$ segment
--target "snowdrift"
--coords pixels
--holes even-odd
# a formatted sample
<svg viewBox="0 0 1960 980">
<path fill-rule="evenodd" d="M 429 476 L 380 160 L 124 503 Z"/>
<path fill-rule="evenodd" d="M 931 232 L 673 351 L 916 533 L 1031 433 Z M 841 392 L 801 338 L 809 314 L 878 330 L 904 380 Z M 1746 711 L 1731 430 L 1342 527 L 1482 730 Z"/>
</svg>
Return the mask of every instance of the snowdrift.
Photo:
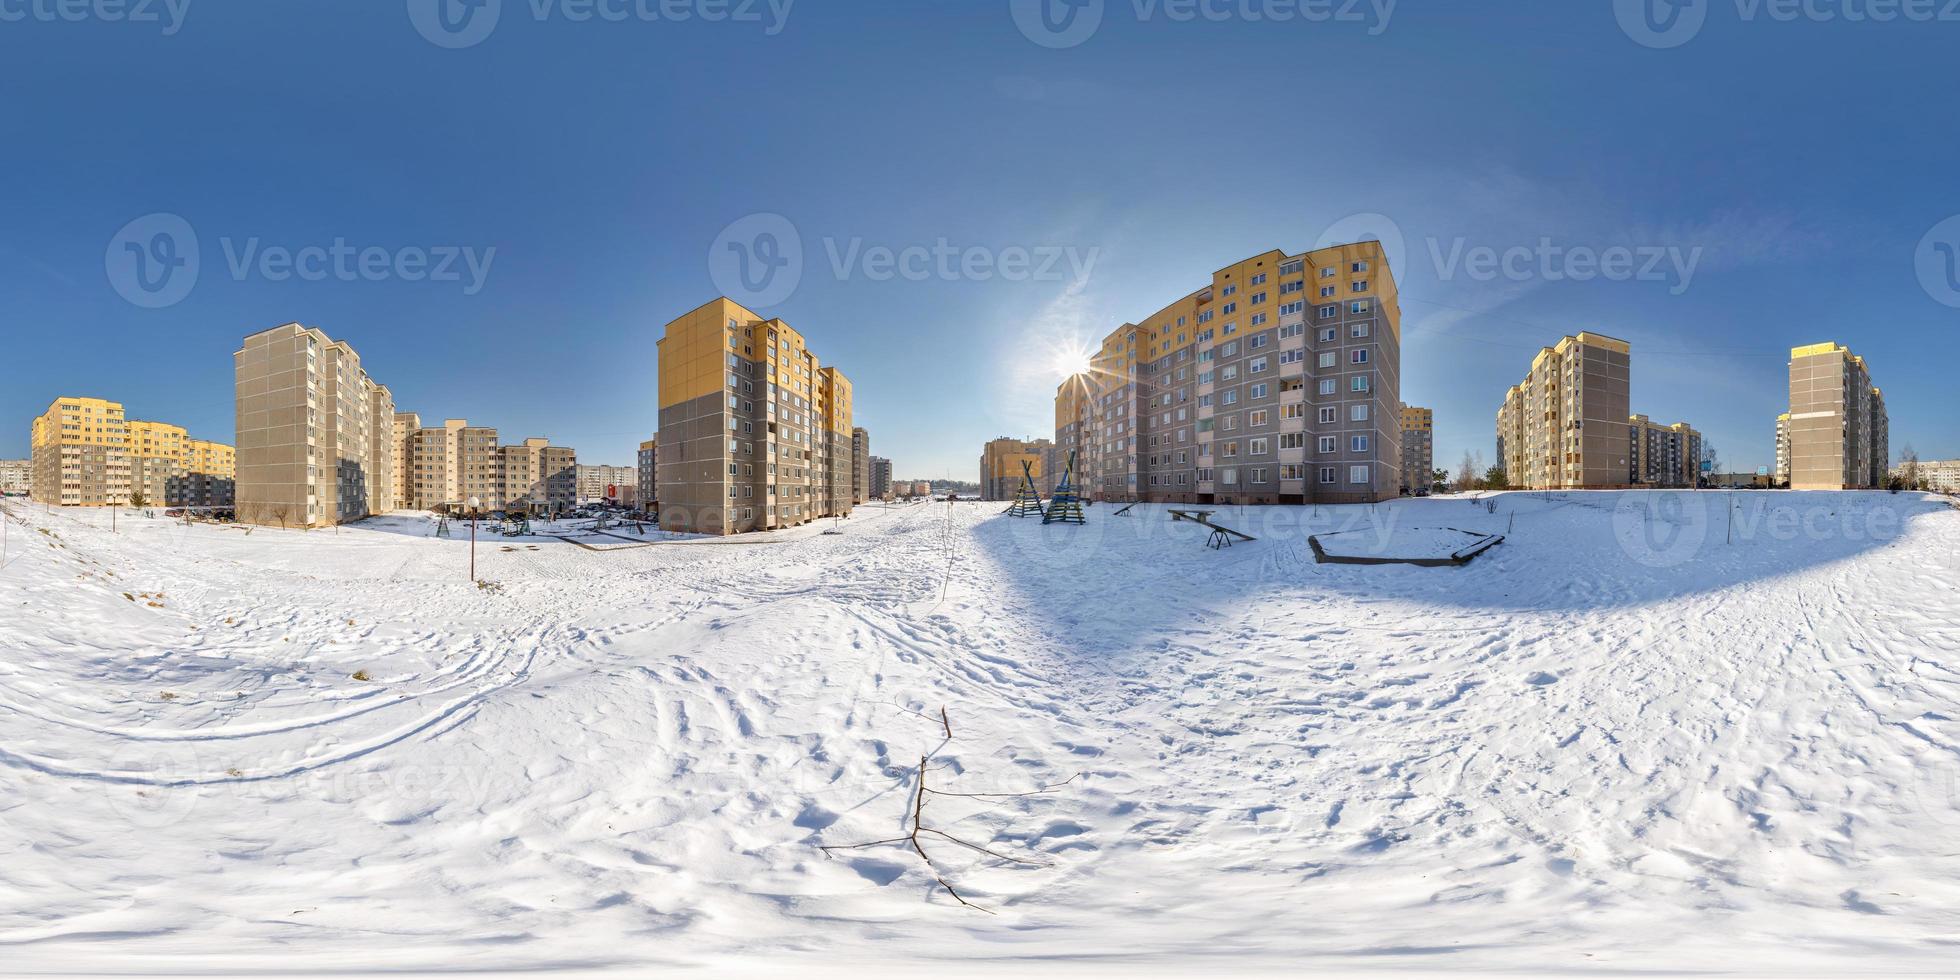
<svg viewBox="0 0 1960 980">
<path fill-rule="evenodd" d="M 0 582 L 0 970 L 627 969 L 689 962 L 729 970 L 840 962 L 951 973 L 1005 960 L 1040 969 L 1520 968 L 1949 969 L 1960 886 L 1960 512 L 1917 494 L 1522 493 L 1353 507 L 1224 509 L 1216 519 L 1259 538 L 1219 552 L 1158 507 L 1092 508 L 1082 528 L 1006 518 L 992 503 L 860 509 L 852 520 L 738 543 L 692 540 L 597 552 L 547 538 L 478 544 L 479 584 L 467 580 L 468 540 L 429 538 L 411 522 L 310 533 L 181 524 L 11 504 Z M 1504 544 L 1463 567 L 1316 565 L 1306 536 L 1427 526 L 1506 536 Z M 821 849 L 909 835 L 925 758 L 929 867 L 911 846 Z"/>
</svg>

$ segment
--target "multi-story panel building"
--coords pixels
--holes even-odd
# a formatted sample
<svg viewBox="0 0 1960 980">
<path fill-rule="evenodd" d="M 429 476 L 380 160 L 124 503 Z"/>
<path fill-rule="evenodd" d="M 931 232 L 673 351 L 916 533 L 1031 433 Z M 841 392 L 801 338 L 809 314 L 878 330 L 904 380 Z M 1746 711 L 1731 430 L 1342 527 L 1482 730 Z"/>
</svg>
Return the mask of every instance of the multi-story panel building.
<svg viewBox="0 0 1960 980">
<path fill-rule="evenodd" d="M 1409 492 L 1431 486 L 1434 468 L 1433 415 L 1431 409 L 1404 405 L 1401 410 L 1402 491 Z M 1501 464 L 1502 454 L 1500 450 L 1499 459 Z"/>
<path fill-rule="evenodd" d="M 1788 486 L 1790 479 L 1790 438 L 1789 429 L 1790 417 L 1787 412 L 1778 416 L 1776 424 L 1775 449 L 1774 486 Z"/>
<path fill-rule="evenodd" d="M 862 503 L 869 499 L 870 479 L 869 433 L 862 427 L 855 427 L 852 433 L 852 490 L 853 504 Z"/>
<path fill-rule="evenodd" d="M 870 463 L 870 498 L 878 500 L 888 499 L 893 493 L 892 462 L 887 458 L 873 456 Z"/>
<path fill-rule="evenodd" d="M 94 398 L 65 397 L 56 399 L 44 414 L 32 421 L 30 441 L 33 476 L 32 500 L 60 506 L 93 506 L 128 505 L 132 478 L 128 449 L 128 429 L 122 404 Z"/>
<path fill-rule="evenodd" d="M 1874 385 L 1864 360 L 1836 342 L 1793 348 L 1789 364 L 1790 404 L 1787 423 L 1790 486 L 1795 489 L 1848 489 L 1884 487 L 1889 473 L 1889 423 L 1881 391 Z"/>
<path fill-rule="evenodd" d="M 131 480 L 130 503 L 140 499 L 150 505 L 220 508 L 233 506 L 235 499 L 235 452 L 232 446 L 191 438 L 185 428 L 161 422 L 129 420 L 127 424 Z"/>
<path fill-rule="evenodd" d="M 800 525 L 820 517 L 846 515 L 850 509 L 851 384 L 838 370 L 823 367 L 801 334 L 779 319 L 764 319 L 726 298 L 718 298 L 668 323 L 659 345 L 659 422 L 657 476 L 661 499 L 661 526 L 667 530 L 727 534 Z"/>
<path fill-rule="evenodd" d="M 378 387 L 363 369 L 357 351 L 314 328 L 292 323 L 248 336 L 234 355 L 237 429 L 237 514 L 241 522 L 284 527 L 328 526 L 361 519 L 378 512 L 375 491 L 388 482 L 377 470 L 393 470 L 391 454 L 385 451 L 392 418 L 374 418 Z"/>
<path fill-rule="evenodd" d="M 1927 490 L 1940 493 L 1953 494 L 1960 493 L 1960 460 L 1931 460 L 1918 462 L 1918 475 Z M 1903 478 L 1902 467 L 1895 467 L 1890 474 L 1895 478 Z"/>
<path fill-rule="evenodd" d="M 1054 443 L 1047 439 L 1018 439 L 1003 437 L 986 443 L 980 461 L 981 500 L 1002 501 L 1014 499 L 1026 475 L 1023 464 L 1031 471 L 1038 492 L 1050 492 L 1051 488 L 1043 488 L 1045 469 L 1055 449 Z"/>
<path fill-rule="evenodd" d="M 657 482 L 658 443 L 657 438 L 640 443 L 637 460 L 637 487 L 640 507 L 650 510 L 658 505 Z"/>
<path fill-rule="evenodd" d="M 611 500 L 620 503 L 630 503 L 629 496 L 636 498 L 639 479 L 638 469 L 632 467 L 590 464 L 583 464 L 576 467 L 577 499 L 579 503 L 591 503 Z"/>
<path fill-rule="evenodd" d="M 1524 381 L 1508 390 L 1497 416 L 1498 453 L 1511 486 L 1530 489 L 1608 488 L 1626 486 L 1631 467 L 1629 441 L 1630 345 L 1619 339 L 1583 332 L 1538 352 Z"/>
<path fill-rule="evenodd" d="M 184 428 L 169 423 L 126 419 L 119 404 L 98 399 L 62 398 L 50 406 L 50 413 L 35 421 L 33 437 L 41 463 L 53 467 L 61 481 L 68 506 L 128 505 L 223 508 L 232 506 L 234 499 L 235 455 L 231 446 L 192 438 Z"/>
<path fill-rule="evenodd" d="M 572 508 L 576 500 L 576 455 L 573 449 L 552 446 L 546 438 L 530 438 L 515 444 L 502 444 L 496 428 L 473 426 L 465 419 L 446 419 L 442 427 L 421 427 L 418 414 L 396 413 L 394 428 L 402 478 L 399 507 L 426 510 L 465 510 L 473 498 L 481 511 L 520 511 L 543 514 Z"/>
<path fill-rule="evenodd" d="M 817 373 L 817 392 L 813 414 L 817 427 L 813 433 L 813 493 L 818 511 L 814 516 L 846 516 L 851 512 L 854 501 L 852 490 L 854 389 L 848 378 L 834 367 L 820 367 Z"/>
<path fill-rule="evenodd" d="M 1395 282 L 1379 243 L 1368 241 L 1289 255 L 1279 251 L 1262 253 L 1213 273 L 1211 283 L 1145 319 L 1112 332 L 1090 358 L 1090 372 L 1064 383 L 1056 396 L 1057 447 L 1077 448 L 1082 487 L 1098 499 L 1238 503 L 1369 502 L 1398 496 L 1401 470 L 1399 301 Z"/>
<path fill-rule="evenodd" d="M 387 502 L 387 510 L 411 509 L 416 506 L 419 483 L 413 460 L 413 450 L 417 433 L 423 428 L 418 413 L 397 411 L 393 414 L 390 428 L 392 449 L 391 497 Z"/>
<path fill-rule="evenodd" d="M 31 493 L 33 485 L 33 460 L 0 460 L 0 495 L 27 495 Z"/>
<path fill-rule="evenodd" d="M 1629 460 L 1628 483 L 1635 486 L 1694 487 L 1699 484 L 1699 464 L 1702 454 L 1702 436 L 1685 422 L 1666 425 L 1655 423 L 1646 415 L 1632 415 L 1629 420 Z"/>
</svg>

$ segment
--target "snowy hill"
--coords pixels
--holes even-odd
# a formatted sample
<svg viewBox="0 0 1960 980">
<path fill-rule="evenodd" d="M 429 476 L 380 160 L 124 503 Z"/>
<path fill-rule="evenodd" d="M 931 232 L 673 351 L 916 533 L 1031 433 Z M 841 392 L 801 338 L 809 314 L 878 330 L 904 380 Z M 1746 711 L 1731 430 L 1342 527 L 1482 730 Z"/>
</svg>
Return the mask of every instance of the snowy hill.
<svg viewBox="0 0 1960 980">
<path fill-rule="evenodd" d="M 1008 519 L 996 504 L 896 506 L 776 535 L 592 550 L 552 539 L 478 542 L 479 586 L 467 580 L 468 538 L 434 538 L 419 518 L 311 534 L 182 524 L 10 503 L 0 611 L 0 970 L 369 970 L 630 967 L 676 962 L 751 968 L 782 958 L 934 965 L 1040 959 L 1042 971 L 1312 966 L 1325 968 L 1950 970 L 1960 879 L 1960 511 L 1917 494 L 1521 494 L 1402 501 L 1377 507 L 1222 509 L 1214 519 L 1259 538 L 1221 551 L 1159 507 L 1093 507 L 1083 528 Z M 1506 535 L 1502 544 L 1460 569 L 1314 564 L 1307 533 L 1378 533 L 1385 553 L 1424 527 Z M 908 843 L 826 852 L 820 848 L 910 835 L 924 756 L 927 866 Z"/>
</svg>

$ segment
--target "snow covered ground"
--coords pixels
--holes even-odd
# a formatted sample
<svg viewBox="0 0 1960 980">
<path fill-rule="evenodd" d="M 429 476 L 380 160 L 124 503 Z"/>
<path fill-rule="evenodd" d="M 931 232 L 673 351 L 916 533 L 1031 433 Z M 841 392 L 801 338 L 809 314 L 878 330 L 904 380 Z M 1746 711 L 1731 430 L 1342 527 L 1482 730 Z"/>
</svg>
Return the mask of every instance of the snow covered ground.
<svg viewBox="0 0 1960 980">
<path fill-rule="evenodd" d="M 478 540 L 478 584 L 467 581 L 468 534 L 436 539 L 420 517 L 310 533 L 183 524 L 11 503 L 0 583 L 0 971 L 374 971 L 774 966 L 1108 973 L 1406 969 L 1951 972 L 1960 929 L 1960 511 L 1917 494 L 1535 493 L 1401 501 L 1376 507 L 1221 509 L 1214 520 L 1260 538 L 1219 552 L 1159 507 L 1094 507 L 1082 528 L 1004 518 L 995 504 L 893 506 L 773 535 L 584 547 L 547 537 Z M 1507 535 L 1466 567 L 1315 565 L 1305 535 L 1424 526 Z M 907 835 L 923 757 L 931 790 L 925 801 L 927 865 L 906 844 L 824 853 L 818 848 Z"/>
</svg>

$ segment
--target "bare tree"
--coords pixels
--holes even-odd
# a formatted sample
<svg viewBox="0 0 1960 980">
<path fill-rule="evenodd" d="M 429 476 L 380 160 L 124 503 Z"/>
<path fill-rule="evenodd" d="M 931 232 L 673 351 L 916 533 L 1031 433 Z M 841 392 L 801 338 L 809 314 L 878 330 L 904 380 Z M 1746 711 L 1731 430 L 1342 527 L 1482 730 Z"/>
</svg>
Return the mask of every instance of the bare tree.
<svg viewBox="0 0 1960 980">
<path fill-rule="evenodd" d="M 1459 465 L 1456 476 L 1454 489 L 1458 491 L 1473 490 L 1478 487 L 1478 462 L 1471 452 L 1466 450 Z"/>
<path fill-rule="evenodd" d="M 1926 480 L 1916 451 L 1908 442 L 1900 451 L 1899 481 L 1903 489 L 1916 491 L 1925 489 Z"/>
<path fill-rule="evenodd" d="M 1710 478 L 1721 471 L 1719 452 L 1713 443 L 1704 438 L 1702 446 L 1701 462 L 1707 464 L 1703 469 L 1709 474 Z"/>
</svg>

